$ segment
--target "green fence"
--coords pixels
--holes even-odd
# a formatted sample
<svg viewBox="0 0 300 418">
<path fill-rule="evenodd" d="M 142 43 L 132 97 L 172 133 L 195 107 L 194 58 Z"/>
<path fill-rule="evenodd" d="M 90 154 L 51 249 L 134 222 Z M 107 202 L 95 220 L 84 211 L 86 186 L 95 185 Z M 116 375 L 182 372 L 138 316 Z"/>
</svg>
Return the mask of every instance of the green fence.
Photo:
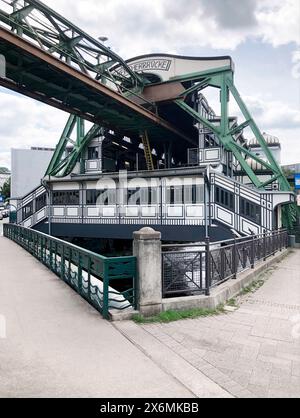
<svg viewBox="0 0 300 418">
<path fill-rule="evenodd" d="M 137 304 L 137 287 L 136 258 L 132 256 L 127 257 L 109 258 L 99 255 L 64 241 L 36 231 L 19 226 L 10 224 L 4 225 L 4 236 L 12 240 L 21 246 L 35 257 L 69 285 L 91 304 L 102 314 L 104 318 L 109 319 L 109 309 L 123 310 L 132 307 L 136 310 Z"/>
<path fill-rule="evenodd" d="M 296 243 L 299 244 L 300 244 L 300 226 L 297 226 L 291 233 L 291 234 L 296 236 Z"/>
</svg>

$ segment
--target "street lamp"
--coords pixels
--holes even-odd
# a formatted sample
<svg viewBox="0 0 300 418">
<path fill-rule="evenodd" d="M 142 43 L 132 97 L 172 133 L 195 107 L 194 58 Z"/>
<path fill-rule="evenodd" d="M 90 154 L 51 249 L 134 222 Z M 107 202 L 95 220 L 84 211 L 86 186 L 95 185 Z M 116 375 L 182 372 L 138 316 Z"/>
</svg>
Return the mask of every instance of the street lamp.
<svg viewBox="0 0 300 418">
<path fill-rule="evenodd" d="M 103 43 L 107 42 L 109 38 L 104 36 L 102 37 L 98 37 L 98 40 L 102 42 Z"/>
<path fill-rule="evenodd" d="M 109 38 L 105 36 L 101 36 L 103 37 L 98 37 L 98 40 L 103 43 L 103 44 L 109 40 Z M 110 50 L 111 50 L 111 47 L 108 46 L 107 48 Z"/>
</svg>

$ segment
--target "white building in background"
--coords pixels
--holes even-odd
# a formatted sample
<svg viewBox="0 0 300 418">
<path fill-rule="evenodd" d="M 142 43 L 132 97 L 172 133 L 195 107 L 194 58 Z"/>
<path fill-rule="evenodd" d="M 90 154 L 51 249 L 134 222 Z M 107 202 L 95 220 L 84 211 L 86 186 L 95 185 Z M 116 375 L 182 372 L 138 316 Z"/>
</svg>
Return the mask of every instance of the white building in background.
<svg viewBox="0 0 300 418">
<path fill-rule="evenodd" d="M 297 174 L 300 173 L 300 163 L 296 164 L 285 165 L 284 164 L 283 169 L 290 171 L 293 173 Z"/>
<path fill-rule="evenodd" d="M 13 201 L 23 197 L 34 189 L 39 186 L 53 155 L 54 149 L 48 148 L 33 148 L 29 149 L 12 149 L 11 152 L 12 167 L 11 172 L 11 195 Z"/>
<path fill-rule="evenodd" d="M 276 137 L 268 134 L 264 132 L 263 135 L 267 143 L 270 150 L 278 163 L 281 165 L 281 147 L 280 140 Z M 260 145 L 255 138 L 251 140 L 250 139 L 249 146 L 250 150 L 257 156 L 263 160 L 266 160 L 266 156 Z"/>
<path fill-rule="evenodd" d="M 246 161 L 259 178 L 262 183 L 269 181 L 273 177 L 273 173 L 267 168 L 263 165 L 252 158 L 247 157 Z M 281 164 L 281 145 L 280 140 L 276 137 L 268 134 L 264 132 L 263 135 L 266 142 L 275 159 L 280 166 Z M 255 138 L 248 141 L 248 146 L 250 151 L 263 161 L 268 161 L 264 151 L 256 139 Z M 252 182 L 246 174 L 241 167 L 239 163 L 236 170 L 237 174 L 236 179 L 243 184 L 253 187 Z M 279 186 L 278 182 L 274 182 L 273 184 L 267 187 L 267 189 L 272 190 L 279 190 Z"/>
</svg>

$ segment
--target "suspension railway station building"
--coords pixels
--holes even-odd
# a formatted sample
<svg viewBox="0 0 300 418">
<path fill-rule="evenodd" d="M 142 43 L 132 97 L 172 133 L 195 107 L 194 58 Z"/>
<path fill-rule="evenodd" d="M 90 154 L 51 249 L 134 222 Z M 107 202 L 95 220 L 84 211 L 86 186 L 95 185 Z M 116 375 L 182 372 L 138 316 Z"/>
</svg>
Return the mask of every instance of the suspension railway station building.
<svg viewBox="0 0 300 418">
<path fill-rule="evenodd" d="M 19 224 L 58 236 L 124 239 L 130 239 L 134 231 L 148 225 L 161 232 L 164 241 L 203 241 L 208 232 L 212 241 L 219 241 L 233 237 L 261 233 L 282 227 L 282 206 L 294 201 L 293 192 L 281 191 L 278 181 L 271 182 L 263 188 L 255 187 L 245 170 L 232 151 L 228 150 L 209 126 L 202 123 L 207 120 L 211 126 L 217 128 L 221 125 L 222 117 L 215 113 L 201 91 L 189 97 L 188 105 L 192 112 L 187 112 L 172 100 L 191 86 L 191 82 L 185 83 L 183 78 L 188 74 L 226 67 L 233 69 L 233 62 L 228 56 L 213 59 L 176 57 L 169 55 L 149 55 L 130 60 L 131 67 L 142 72 L 149 81 L 143 104 L 154 101 L 159 113 L 174 126 L 184 132 L 183 137 L 166 138 L 162 136 L 154 139 L 141 132 L 141 137 L 137 139 L 119 135 L 115 130 L 103 128 L 88 142 L 76 160 L 69 174 L 45 175 L 42 185 L 19 201 L 17 218 Z M 273 176 L 272 169 L 248 156 L 248 151 L 243 160 L 262 183 L 267 183 Z M 247 142 L 242 132 L 237 129 L 234 139 L 240 147 L 253 152 L 264 161 L 268 161 L 257 139 Z M 279 142 L 270 136 L 264 135 L 267 148 L 278 154 L 280 147 Z M 237 118 L 228 116 L 229 128 L 233 131 L 239 126 Z M 64 149 L 64 160 L 73 155 L 73 146 Z M 80 122 L 73 117 L 72 123 L 76 125 Z M 142 97 L 134 98 L 140 104 Z M 84 129 L 82 121 L 79 129 Z M 197 121 L 196 115 L 202 116 Z"/>
<path fill-rule="evenodd" d="M 70 115 L 45 174 L 38 187 L 17 201 L 17 224 L 60 237 L 76 237 L 122 239 L 131 239 L 133 232 L 147 225 L 161 232 L 163 241 L 201 242 L 207 237 L 215 241 L 272 231 L 292 222 L 295 197 L 278 163 L 279 144 L 259 130 L 234 83 L 235 67 L 231 57 L 189 57 L 160 54 L 143 55 L 126 61 L 109 49 L 39 1 L 34 3 L 30 8 L 18 10 L 16 3 L 0 0 L 2 12 L 0 26 L 0 50 L 6 64 L 6 71 L 0 78 L 0 85 L 65 111 Z M 230 112 L 230 102 L 234 102 L 244 117 L 240 120 Z M 68 42 L 60 36 L 64 32 Z"/>
</svg>

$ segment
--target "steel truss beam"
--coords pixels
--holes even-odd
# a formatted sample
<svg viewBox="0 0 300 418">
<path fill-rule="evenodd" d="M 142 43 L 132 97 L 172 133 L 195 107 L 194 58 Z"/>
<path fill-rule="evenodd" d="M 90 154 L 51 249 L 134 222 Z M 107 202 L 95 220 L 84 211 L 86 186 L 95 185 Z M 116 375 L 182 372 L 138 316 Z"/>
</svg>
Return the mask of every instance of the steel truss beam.
<svg viewBox="0 0 300 418">
<path fill-rule="evenodd" d="M 193 74 L 194 85 L 181 94 L 175 101 L 178 106 L 192 116 L 195 120 L 203 125 L 214 133 L 226 150 L 231 151 L 253 184 L 258 188 L 262 189 L 278 180 L 281 191 L 291 191 L 290 186 L 280 166 L 275 159 L 258 127 L 247 108 L 234 84 L 233 78 L 234 74 L 230 68 L 220 70 L 214 73 L 213 71 L 199 73 L 198 78 Z M 221 113 L 221 121 L 219 127 L 201 115 L 191 107 L 185 101 L 190 95 L 200 91 L 209 86 L 220 89 Z M 252 132 L 262 149 L 266 157 L 267 162 L 259 158 L 244 144 L 238 142 L 238 137 L 246 128 L 250 128 Z M 231 93 L 244 117 L 246 121 L 237 126 L 230 127 L 228 104 L 230 99 L 230 93 Z M 251 160 L 256 161 L 271 172 L 271 179 L 263 183 L 256 174 L 250 164 Z M 284 208 L 284 215 L 286 226 L 292 227 L 296 219 L 297 213 L 297 209 L 295 205 L 289 205 Z"/>
<path fill-rule="evenodd" d="M 77 161 L 80 160 L 82 153 L 93 138 L 99 137 L 103 133 L 103 129 L 98 125 L 94 124 L 88 132 L 85 132 L 85 127 L 84 120 L 77 116 L 71 115 L 69 118 L 65 128 L 61 137 L 49 166 L 46 172 L 47 176 L 65 177 L 70 175 Z M 73 147 L 69 153 L 67 151 L 68 142 Z M 76 135 L 75 141 L 71 138 L 75 131 Z"/>
<path fill-rule="evenodd" d="M 118 91 L 124 93 L 129 90 L 137 93 L 142 91 L 144 84 L 143 79 L 130 68 L 123 59 L 106 46 L 83 31 L 66 19 L 38 0 L 0 0 L 0 23 L 6 28 L 16 33 L 20 36 L 36 44 L 42 49 L 52 55 L 63 60 L 72 66 L 88 74 L 93 78 L 106 84 Z"/>
<path fill-rule="evenodd" d="M 255 186 L 262 189 L 277 180 L 282 191 L 290 191 L 290 186 L 281 168 L 276 161 L 260 131 L 247 108 L 233 82 L 233 71 L 229 67 L 198 73 L 188 74 L 183 77 L 175 77 L 172 81 L 190 82 L 192 85 L 174 102 L 200 123 L 213 132 L 226 149 L 232 152 L 236 159 Z M 109 88 L 124 95 L 137 95 L 142 92 L 146 82 L 129 67 L 127 63 L 110 49 L 93 38 L 63 17 L 38 0 L 0 0 L 0 25 L 34 44 L 46 53 L 55 57 Z M 101 134 L 101 127 L 95 124 L 89 131 L 85 132 L 83 119 L 77 116 L 70 116 L 48 169 L 46 175 L 61 176 L 69 175 L 82 154 L 85 148 L 91 140 Z M 185 102 L 190 95 L 201 91 L 208 86 L 219 88 L 221 96 L 221 121 L 219 127 L 200 115 Z M 245 128 L 250 128 L 265 154 L 268 161 L 261 160 L 248 149 L 246 145 L 238 142 L 239 137 Z M 238 126 L 231 127 L 228 112 L 228 104 L 231 92 L 246 121 Z M 269 181 L 262 183 L 257 176 L 249 163 L 249 159 L 258 162 L 273 174 Z M 290 205 L 285 211 L 288 227 L 292 224 L 296 213 L 294 207 Z M 68 143 L 72 143 L 73 149 L 69 155 L 64 155 Z M 76 139 L 73 143 L 71 136 L 76 128 Z M 35 92 L 31 91 L 31 96 L 35 98 Z M 20 92 L 22 88 L 20 83 L 18 87 Z M 123 117 L 116 112 L 117 117 Z M 52 105 L 56 106 L 54 99 Z"/>
<path fill-rule="evenodd" d="M 144 83 L 141 77 L 131 70 L 124 60 L 110 49 L 83 31 L 66 19 L 38 0 L 0 0 L 0 24 L 20 36 L 32 42 L 46 52 L 88 75 L 103 84 L 122 94 L 139 94 L 143 89 Z M 101 128 L 95 124 L 86 135 L 82 134 L 84 127 L 84 120 L 73 115 L 68 120 L 46 174 L 61 177 L 69 175 L 84 148 L 93 137 L 97 136 Z M 68 156 L 64 156 L 67 145 L 76 125 L 81 133 L 77 132 L 77 139 L 72 152 Z"/>
</svg>

